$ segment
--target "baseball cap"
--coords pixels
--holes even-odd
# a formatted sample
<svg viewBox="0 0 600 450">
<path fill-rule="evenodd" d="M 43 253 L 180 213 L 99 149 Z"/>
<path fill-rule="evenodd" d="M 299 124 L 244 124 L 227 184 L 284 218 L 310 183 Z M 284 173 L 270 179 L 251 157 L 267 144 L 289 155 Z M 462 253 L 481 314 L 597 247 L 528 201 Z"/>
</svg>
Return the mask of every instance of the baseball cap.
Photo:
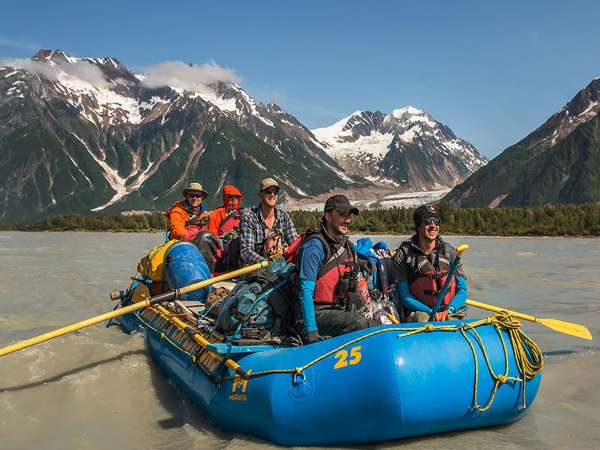
<svg viewBox="0 0 600 450">
<path fill-rule="evenodd" d="M 260 191 L 264 190 L 270 187 L 276 187 L 280 188 L 278 182 L 274 179 L 269 177 L 263 179 L 260 184 Z"/>
<path fill-rule="evenodd" d="M 339 212 L 343 214 L 351 213 L 356 215 L 360 214 L 358 208 L 352 205 L 349 200 L 345 195 L 335 195 L 328 198 L 325 203 L 324 211 L 326 212 L 330 211 L 334 209 Z"/>
<path fill-rule="evenodd" d="M 441 222 L 441 217 L 438 210 L 436 206 L 431 204 L 424 204 L 419 207 L 415 210 L 413 214 L 413 218 L 415 223 L 415 227 L 419 227 L 423 221 L 429 218 L 435 218 Z"/>
</svg>

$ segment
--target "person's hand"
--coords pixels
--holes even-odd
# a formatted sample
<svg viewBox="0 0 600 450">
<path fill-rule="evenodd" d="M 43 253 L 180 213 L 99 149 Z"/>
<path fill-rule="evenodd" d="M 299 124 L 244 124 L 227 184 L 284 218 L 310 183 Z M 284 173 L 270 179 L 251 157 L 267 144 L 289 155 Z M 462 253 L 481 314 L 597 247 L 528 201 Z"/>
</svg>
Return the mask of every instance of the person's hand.
<svg viewBox="0 0 600 450">
<path fill-rule="evenodd" d="M 327 336 L 322 336 L 317 332 L 319 331 L 313 331 L 308 334 L 308 343 L 310 344 L 324 340 L 330 338 Z"/>
<path fill-rule="evenodd" d="M 435 317 L 435 321 L 444 321 L 448 320 L 448 310 L 443 310 L 445 311 L 440 311 L 436 313 Z"/>
</svg>

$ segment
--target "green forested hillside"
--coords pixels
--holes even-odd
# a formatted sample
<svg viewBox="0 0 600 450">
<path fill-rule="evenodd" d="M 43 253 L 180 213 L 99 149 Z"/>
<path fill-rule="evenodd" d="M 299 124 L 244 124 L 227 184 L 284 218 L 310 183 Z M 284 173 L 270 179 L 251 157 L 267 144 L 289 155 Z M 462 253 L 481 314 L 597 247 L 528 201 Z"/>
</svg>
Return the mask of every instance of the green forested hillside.
<svg viewBox="0 0 600 450">
<path fill-rule="evenodd" d="M 584 205 L 556 205 L 537 208 L 456 208 L 446 205 L 440 205 L 443 220 L 442 225 L 442 234 L 453 234 L 515 236 L 600 236 L 600 204 L 586 204 Z M 99 231 L 152 231 L 165 230 L 167 226 L 166 217 L 159 213 L 144 215 L 127 216 L 89 215 L 69 215 L 53 216 L 32 224 L 0 224 L 1 230 L 42 231 L 59 231 L 76 230 Z M 389 209 L 363 210 L 355 219 L 352 229 L 354 233 L 375 234 L 410 234 L 414 232 L 413 208 L 391 208 Z M 291 215 L 299 232 L 317 226 L 322 216 L 322 212 L 292 211 Z"/>
</svg>

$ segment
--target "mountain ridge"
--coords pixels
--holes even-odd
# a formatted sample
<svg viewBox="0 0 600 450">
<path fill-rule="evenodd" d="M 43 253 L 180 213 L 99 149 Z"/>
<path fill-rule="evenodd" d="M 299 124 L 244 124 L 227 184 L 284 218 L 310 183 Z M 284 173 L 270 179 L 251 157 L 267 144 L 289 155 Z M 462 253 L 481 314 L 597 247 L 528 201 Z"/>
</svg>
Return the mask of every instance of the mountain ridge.
<svg viewBox="0 0 600 450">
<path fill-rule="evenodd" d="M 448 126 L 437 121 L 425 111 L 409 106 L 404 106 L 387 114 L 380 111 L 364 111 L 358 110 L 328 127 L 312 130 L 331 156 L 350 173 L 367 178 L 372 181 L 392 184 L 407 190 L 414 191 L 452 187 L 487 163 L 487 159 L 480 154 L 471 144 L 457 137 Z"/>
<path fill-rule="evenodd" d="M 595 78 L 585 88 L 581 90 L 560 110 L 552 115 L 541 125 L 520 141 L 507 148 L 484 168 L 474 174 L 447 194 L 443 199 L 453 205 L 466 207 L 539 206 L 550 203 L 580 203 L 600 201 L 600 78 Z"/>
<path fill-rule="evenodd" d="M 256 187 L 261 178 L 268 175 L 277 178 L 288 198 L 304 198 L 331 190 L 369 184 L 366 180 L 348 175 L 323 149 L 306 127 L 275 104 L 265 105 L 253 99 L 235 82 L 211 79 L 206 85 L 194 77 L 205 72 L 216 71 L 214 67 L 197 68 L 180 64 L 165 69 L 164 78 L 176 72 L 188 77 L 185 81 L 197 90 L 158 85 L 149 88 L 144 76 L 135 75 L 114 58 L 75 58 L 59 50 L 41 50 L 30 60 L 0 60 L 0 195 L 0 220 L 32 220 L 51 213 L 86 212 L 116 212 L 126 209 L 164 209 L 177 199 L 186 182 L 201 180 L 209 190 L 208 207 L 220 204 L 220 188 L 226 183 L 238 184 L 251 202 L 256 200 Z"/>
</svg>

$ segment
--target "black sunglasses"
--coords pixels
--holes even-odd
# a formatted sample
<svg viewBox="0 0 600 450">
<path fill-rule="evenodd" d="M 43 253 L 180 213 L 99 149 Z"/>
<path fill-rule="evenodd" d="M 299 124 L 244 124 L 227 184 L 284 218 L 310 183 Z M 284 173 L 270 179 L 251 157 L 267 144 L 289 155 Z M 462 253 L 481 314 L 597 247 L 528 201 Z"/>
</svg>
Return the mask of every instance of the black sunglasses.
<svg viewBox="0 0 600 450">
<path fill-rule="evenodd" d="M 202 193 L 188 193 L 187 196 L 193 198 L 204 198 L 205 195 Z"/>
<path fill-rule="evenodd" d="M 431 218 L 424 219 L 424 221 L 425 225 L 429 226 L 433 225 L 439 227 L 441 223 L 440 219 L 431 217 Z"/>
<path fill-rule="evenodd" d="M 280 189 L 276 188 L 268 188 L 261 191 L 266 195 L 272 195 L 270 194 L 278 195 L 280 191 Z"/>
</svg>

